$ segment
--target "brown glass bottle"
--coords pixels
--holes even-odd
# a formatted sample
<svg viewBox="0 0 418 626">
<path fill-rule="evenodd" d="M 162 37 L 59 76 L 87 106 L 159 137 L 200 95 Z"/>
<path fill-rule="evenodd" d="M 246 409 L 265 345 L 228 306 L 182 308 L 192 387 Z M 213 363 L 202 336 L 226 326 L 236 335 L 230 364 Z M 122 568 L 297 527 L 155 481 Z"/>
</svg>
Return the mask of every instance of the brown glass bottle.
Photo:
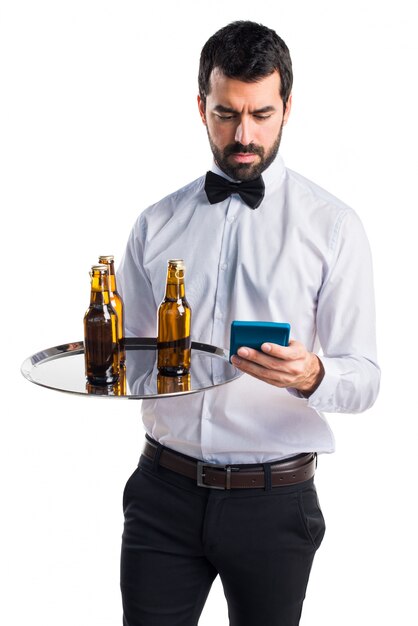
<svg viewBox="0 0 418 626">
<path fill-rule="evenodd" d="M 125 327 L 124 320 L 124 305 L 121 297 L 117 290 L 116 279 L 114 265 L 114 255 L 99 256 L 99 264 L 103 264 L 107 265 L 109 274 L 109 282 L 110 302 L 116 313 L 117 317 L 118 337 L 120 353 L 120 362 L 123 367 L 126 359 L 125 340 L 124 342 L 125 335 L 124 328 Z"/>
<path fill-rule="evenodd" d="M 165 297 L 158 310 L 158 327 L 157 346 L 158 354 L 157 361 L 158 371 L 165 376 L 179 376 L 189 373 L 191 357 L 191 339 L 190 335 L 191 325 L 191 309 L 186 299 L 184 279 L 185 270 L 184 261 L 180 259 L 173 259 L 168 261 L 166 288 Z"/>
<path fill-rule="evenodd" d="M 94 265 L 90 274 L 91 278 L 91 292 L 90 305 L 84 317 L 85 374 L 89 383 L 97 385 L 105 385 L 117 382 L 119 374 L 119 362 L 120 358 L 117 331 L 117 315 L 110 302 L 108 269 L 106 265 Z"/>
</svg>

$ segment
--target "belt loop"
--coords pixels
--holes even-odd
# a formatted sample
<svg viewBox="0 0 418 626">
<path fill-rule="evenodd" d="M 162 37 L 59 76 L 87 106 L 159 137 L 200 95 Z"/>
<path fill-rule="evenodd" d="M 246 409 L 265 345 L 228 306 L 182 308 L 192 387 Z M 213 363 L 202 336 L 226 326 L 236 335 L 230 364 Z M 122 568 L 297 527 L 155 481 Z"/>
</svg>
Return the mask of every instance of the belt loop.
<svg viewBox="0 0 418 626">
<path fill-rule="evenodd" d="M 264 490 L 267 491 L 271 491 L 272 487 L 271 469 L 271 465 L 269 463 L 265 463 L 263 464 L 264 474 Z"/>
<path fill-rule="evenodd" d="M 159 469 L 160 458 L 164 447 L 159 443 L 157 443 L 157 446 L 155 454 L 153 461 L 153 471 L 157 473 L 158 473 Z"/>
</svg>

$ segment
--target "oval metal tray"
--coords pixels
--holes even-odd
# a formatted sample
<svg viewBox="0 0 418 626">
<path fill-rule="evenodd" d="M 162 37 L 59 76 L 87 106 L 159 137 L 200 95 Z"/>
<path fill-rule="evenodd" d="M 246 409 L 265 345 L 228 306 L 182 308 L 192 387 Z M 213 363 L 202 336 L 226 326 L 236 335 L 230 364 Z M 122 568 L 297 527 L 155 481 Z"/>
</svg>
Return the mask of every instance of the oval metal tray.
<svg viewBox="0 0 418 626">
<path fill-rule="evenodd" d="M 196 393 L 233 381 L 243 374 L 229 362 L 229 354 L 226 350 L 204 343 L 192 342 L 191 370 L 188 376 L 161 377 L 156 367 L 157 343 L 155 338 L 126 338 L 126 367 L 121 373 L 119 382 L 113 385 L 101 386 L 88 384 L 85 376 L 84 343 L 80 341 L 60 345 L 43 350 L 27 358 L 21 366 L 23 377 L 38 385 L 63 392 L 100 397 L 115 397 L 133 399 L 148 399 Z"/>
</svg>

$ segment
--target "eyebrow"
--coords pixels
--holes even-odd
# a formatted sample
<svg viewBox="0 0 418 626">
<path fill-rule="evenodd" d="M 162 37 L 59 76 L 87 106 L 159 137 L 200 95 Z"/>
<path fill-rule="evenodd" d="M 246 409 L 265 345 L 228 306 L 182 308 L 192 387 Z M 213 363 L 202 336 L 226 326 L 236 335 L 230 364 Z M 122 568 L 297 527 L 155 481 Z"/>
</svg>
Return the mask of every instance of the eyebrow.
<svg viewBox="0 0 418 626">
<path fill-rule="evenodd" d="M 224 106 L 224 105 L 219 104 L 215 106 L 213 110 L 217 112 L 224 113 L 239 113 L 239 112 L 231 107 Z M 253 114 L 258 114 L 263 113 L 272 112 L 276 111 L 276 109 L 273 105 L 269 105 L 264 107 L 263 107 L 253 111 L 250 112 Z"/>
</svg>

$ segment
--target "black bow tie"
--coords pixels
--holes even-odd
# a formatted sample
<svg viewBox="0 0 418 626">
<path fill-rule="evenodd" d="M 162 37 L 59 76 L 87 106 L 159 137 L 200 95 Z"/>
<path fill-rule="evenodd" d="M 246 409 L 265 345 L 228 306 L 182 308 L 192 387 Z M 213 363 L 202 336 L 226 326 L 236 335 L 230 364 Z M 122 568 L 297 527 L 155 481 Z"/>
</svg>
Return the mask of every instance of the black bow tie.
<svg viewBox="0 0 418 626">
<path fill-rule="evenodd" d="M 227 179 L 212 172 L 208 171 L 206 175 L 205 184 L 205 189 L 209 202 L 213 204 L 221 202 L 234 193 L 239 194 L 242 199 L 250 208 L 255 209 L 259 207 L 263 199 L 265 191 L 265 186 L 262 177 L 260 176 L 253 180 L 238 183 L 232 182 Z"/>
</svg>

